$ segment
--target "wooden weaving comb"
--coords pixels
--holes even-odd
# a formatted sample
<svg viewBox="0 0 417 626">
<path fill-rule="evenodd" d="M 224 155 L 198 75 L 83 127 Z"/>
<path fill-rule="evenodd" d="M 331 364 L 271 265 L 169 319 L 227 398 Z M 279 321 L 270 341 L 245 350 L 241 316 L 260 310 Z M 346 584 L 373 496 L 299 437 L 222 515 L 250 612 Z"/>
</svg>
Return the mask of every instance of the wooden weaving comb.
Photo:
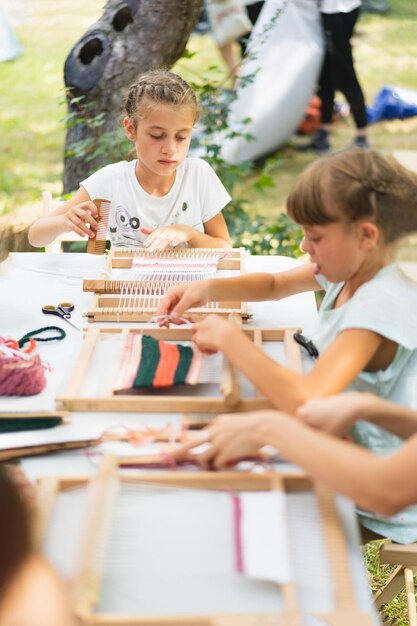
<svg viewBox="0 0 417 626">
<path fill-rule="evenodd" d="M 87 245 L 87 252 L 93 254 L 104 254 L 106 249 L 107 230 L 108 228 L 109 218 L 111 202 L 106 199 L 94 199 L 93 202 L 98 210 L 98 214 L 97 218 L 98 226 L 95 238 L 89 238 Z"/>
</svg>

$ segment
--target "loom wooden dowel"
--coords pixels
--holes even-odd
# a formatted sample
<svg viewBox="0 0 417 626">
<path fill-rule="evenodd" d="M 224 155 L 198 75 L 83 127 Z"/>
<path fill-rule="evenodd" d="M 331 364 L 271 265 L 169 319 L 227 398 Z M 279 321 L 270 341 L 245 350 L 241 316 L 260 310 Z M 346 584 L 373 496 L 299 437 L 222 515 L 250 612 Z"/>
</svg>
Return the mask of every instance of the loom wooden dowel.
<svg viewBox="0 0 417 626">
<path fill-rule="evenodd" d="M 95 568 L 98 556 L 104 552 L 111 524 L 111 513 L 119 488 L 117 465 L 113 457 L 105 456 L 100 464 L 98 473 L 91 481 L 88 496 L 87 513 L 83 528 L 82 540 L 79 547 L 78 571 L 75 575 L 71 591 L 76 613 L 82 615 L 91 613 L 99 599 L 101 579 Z"/>
<path fill-rule="evenodd" d="M 254 328 L 253 331 L 252 335 L 252 339 L 255 345 L 261 350 L 262 350 L 263 337 L 263 330 L 259 328 Z M 259 390 L 255 388 L 255 394 L 257 398 L 263 397 Z M 282 337 L 283 339 L 283 334 Z"/>
<path fill-rule="evenodd" d="M 260 349 L 262 349 L 263 340 L 264 334 L 262 329 L 258 328 L 254 328 L 252 334 L 253 341 L 256 346 Z"/>
<path fill-rule="evenodd" d="M 240 262 L 239 258 L 229 258 L 227 257 L 223 259 L 220 259 L 218 266 L 219 269 L 230 270 L 237 270 L 241 269 L 240 266 Z"/>
<path fill-rule="evenodd" d="M 220 388 L 222 394 L 225 402 L 228 407 L 234 407 L 240 400 L 240 389 L 238 381 L 238 375 L 236 370 L 232 363 L 223 355 L 223 364 L 221 377 Z M 239 328 L 241 327 L 241 318 L 234 314 L 228 315 L 228 320 Z"/>
<path fill-rule="evenodd" d="M 107 412 L 137 412 L 160 413 L 212 413 L 262 410 L 271 408 L 270 402 L 262 398 L 249 398 L 241 399 L 233 406 L 227 405 L 224 398 L 187 396 L 182 397 L 168 396 L 133 396 L 119 395 L 93 398 L 72 396 L 60 396 L 56 399 L 57 405 L 71 411 L 92 412 L 98 411 Z"/>
<path fill-rule="evenodd" d="M 72 395 L 77 395 L 79 394 L 89 366 L 91 358 L 96 346 L 99 336 L 98 330 L 93 330 L 88 332 L 84 339 L 78 359 L 72 375 L 65 390 L 65 394 Z"/>
<path fill-rule="evenodd" d="M 123 481 L 136 483 L 159 484 L 167 486 L 204 489 L 213 490 L 222 490 L 226 484 L 232 491 L 262 491 L 271 490 L 271 486 L 275 478 L 275 472 L 256 473 L 250 472 L 228 471 L 214 472 L 200 471 L 192 472 L 178 471 L 174 473 L 148 474 L 137 474 L 136 477 L 132 476 L 123 476 Z M 282 478 L 285 485 L 286 491 L 294 491 L 311 490 L 311 483 L 304 474 L 288 473 L 283 473 Z"/>
<path fill-rule="evenodd" d="M 54 501 L 59 491 L 59 480 L 53 477 L 41 478 L 36 489 L 36 498 L 35 511 L 33 521 L 33 538 L 35 547 L 41 549 L 42 544 L 52 513 Z"/>
<path fill-rule="evenodd" d="M 298 373 L 303 373 L 302 361 L 301 354 L 300 346 L 296 343 L 293 337 L 293 330 L 287 329 L 284 335 L 284 341 L 287 364 L 287 367 Z"/>
<path fill-rule="evenodd" d="M 238 381 L 237 372 L 229 360 L 224 357 L 220 385 L 220 389 L 227 407 L 234 407 L 240 400 L 240 389 Z"/>
<path fill-rule="evenodd" d="M 327 555 L 333 580 L 335 601 L 336 609 L 342 611 L 348 611 L 356 608 L 356 600 L 351 576 L 347 542 L 340 521 L 333 494 L 323 484 L 315 483 L 315 491 L 327 548 Z"/>
<path fill-rule="evenodd" d="M 226 483 L 230 488 L 236 490 L 263 491 L 271 489 L 271 481 L 276 472 L 269 472 L 257 473 L 232 470 L 234 471 L 220 471 L 216 472 L 210 471 L 163 473 L 148 473 L 120 474 L 119 477 L 123 484 L 136 484 L 147 483 L 194 488 L 197 484 L 201 489 L 222 489 Z M 310 492 L 313 488 L 313 480 L 304 473 L 296 471 L 279 472 L 282 477 L 285 487 L 285 491 L 289 493 Z M 92 478 L 88 475 L 66 476 L 59 477 L 60 492 L 86 484 Z"/>
<path fill-rule="evenodd" d="M 105 286 L 107 281 L 104 279 L 85 279 L 83 282 L 83 291 L 86 292 L 93 292 L 102 293 L 104 292 Z"/>
<path fill-rule="evenodd" d="M 297 606 L 297 595 L 295 585 L 293 582 L 289 582 L 281 586 L 285 607 L 285 613 L 288 619 L 291 615 L 291 621 L 287 622 L 295 625 L 299 623 L 301 624 L 298 613 Z M 285 487 L 283 475 L 278 473 L 272 474 L 270 488 L 273 491 L 277 491 L 285 493 Z M 286 544 L 288 547 L 288 536 L 287 538 Z M 288 519 L 286 521 L 288 525 Z"/>
<path fill-rule="evenodd" d="M 8 461 L 16 459 L 30 457 L 47 454 L 54 452 L 66 450 L 79 449 L 87 448 L 98 444 L 102 441 L 98 439 L 90 440 L 68 442 L 50 443 L 5 450 L 0 452 L 0 462 Z"/>
<path fill-rule="evenodd" d="M 156 312 L 156 308 L 153 308 L 147 311 L 140 311 L 132 309 L 129 311 L 116 308 L 100 308 L 88 311 L 85 315 L 89 323 L 106 322 L 113 322 L 146 323 L 152 321 Z M 207 314 L 214 313 L 223 316 L 228 316 L 231 311 L 229 310 L 214 310 L 207 313 L 194 313 L 186 314 L 190 321 L 190 322 L 194 323 L 204 320 Z M 247 317 L 242 320 L 247 321 L 248 317 Z"/>
<path fill-rule="evenodd" d="M 414 586 L 414 571 L 410 568 L 405 568 L 404 572 L 405 586 L 407 600 L 408 622 L 409 626 L 417 626 L 416 604 L 416 600 Z"/>
<path fill-rule="evenodd" d="M 129 332 L 136 333 L 145 333 L 155 338 L 170 340 L 176 340 L 181 341 L 192 340 L 192 330 L 189 326 L 173 325 L 168 328 L 160 328 L 153 325 L 148 327 L 140 326 L 135 326 L 129 327 Z M 263 341 L 283 341 L 286 329 L 265 327 L 258 328 L 242 327 L 242 332 L 252 339 L 256 336 L 261 337 L 259 346 L 261 347 Z M 99 327 L 94 329 L 101 333 L 114 333 L 119 334 L 123 332 L 123 327 Z"/>
</svg>

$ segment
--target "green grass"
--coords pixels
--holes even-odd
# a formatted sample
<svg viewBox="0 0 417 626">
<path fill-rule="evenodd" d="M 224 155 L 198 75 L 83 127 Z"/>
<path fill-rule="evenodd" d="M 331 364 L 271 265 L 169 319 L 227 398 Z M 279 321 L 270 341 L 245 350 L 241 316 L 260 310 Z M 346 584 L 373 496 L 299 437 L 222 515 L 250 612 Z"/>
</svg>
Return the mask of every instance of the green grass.
<svg viewBox="0 0 417 626">
<path fill-rule="evenodd" d="M 381 588 L 395 569 L 394 565 L 382 565 L 379 560 L 379 548 L 383 541 L 374 541 L 364 545 L 363 554 L 367 568 L 369 581 L 372 592 L 375 592 Z M 384 619 L 384 623 L 393 626 L 408 626 L 408 622 L 405 590 L 403 590 L 393 601 L 384 606 L 380 616 Z"/>
<path fill-rule="evenodd" d="M 61 0 L 54 2 L 47 0 L 34 0 L 31 19 L 17 29 L 18 36 L 24 48 L 24 54 L 16 60 L 0 64 L 0 83 L 2 87 L 0 94 L 0 214 L 39 202 L 41 190 L 47 189 L 57 194 L 61 192 L 62 162 L 65 107 L 63 103 L 63 63 L 72 46 L 91 23 L 97 19 L 101 12 L 102 1 Z"/>
<path fill-rule="evenodd" d="M 63 64 L 67 54 L 79 37 L 101 14 L 102 0 L 58 0 L 34 0 L 31 19 L 16 30 L 25 50 L 24 54 L 14 61 L 0 64 L 0 85 L 5 86 L 0 93 L 0 214 L 38 203 L 41 190 L 47 189 L 56 194 L 61 193 L 62 160 L 65 108 L 63 101 Z M 359 75 L 369 103 L 384 84 L 394 84 L 412 88 L 416 88 L 417 54 L 417 3 L 413 0 L 391 0 L 392 10 L 386 16 L 364 15 L 359 22 L 355 44 L 355 55 Z M 262 195 L 254 191 L 252 186 L 255 176 L 250 176 L 236 187 L 236 194 L 249 199 L 251 212 L 272 216 L 283 208 L 286 196 L 296 177 L 313 157 L 299 154 L 289 147 L 279 152 L 277 164 L 272 173 L 276 185 Z M 404 122 L 381 123 L 371 129 L 371 140 L 375 146 L 384 150 L 417 148 L 417 118 Z M 190 60 L 181 60 L 177 67 L 188 79 L 203 72 L 207 67 L 217 63 L 222 66 L 221 58 L 209 35 L 202 37 L 192 37 L 189 47 L 198 54 Z M 334 142 L 337 148 L 350 144 L 352 133 L 351 124 L 339 124 L 335 131 Z"/>
</svg>

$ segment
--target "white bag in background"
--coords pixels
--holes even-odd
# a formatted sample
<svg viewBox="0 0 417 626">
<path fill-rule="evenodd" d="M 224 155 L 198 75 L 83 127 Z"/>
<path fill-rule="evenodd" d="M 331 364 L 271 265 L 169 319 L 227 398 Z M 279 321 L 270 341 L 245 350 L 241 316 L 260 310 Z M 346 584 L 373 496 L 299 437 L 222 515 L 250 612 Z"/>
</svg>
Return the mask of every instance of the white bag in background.
<svg viewBox="0 0 417 626">
<path fill-rule="evenodd" d="M 247 14 L 246 8 L 241 0 L 208 0 L 206 8 L 213 35 L 220 47 L 226 44 L 237 40 L 244 35 L 251 31 L 252 25 Z"/>
<path fill-rule="evenodd" d="M 241 66 L 241 76 L 254 76 L 254 81 L 237 83 L 237 98 L 231 105 L 229 117 L 229 128 L 238 132 L 242 129 L 241 121 L 246 118 L 251 118 L 250 122 L 243 127 L 243 132 L 251 134 L 255 139 L 249 142 L 242 136 L 222 141 L 222 156 L 232 164 L 249 159 L 256 159 L 277 149 L 288 141 L 298 125 L 315 87 L 321 65 L 323 54 L 322 28 L 318 3 L 314 0 L 267 0 L 251 34 L 248 45 L 249 58 Z M 281 7 L 282 12 L 272 28 L 268 30 L 268 25 L 275 13 Z M 266 37 L 261 35 L 267 29 Z"/>
</svg>

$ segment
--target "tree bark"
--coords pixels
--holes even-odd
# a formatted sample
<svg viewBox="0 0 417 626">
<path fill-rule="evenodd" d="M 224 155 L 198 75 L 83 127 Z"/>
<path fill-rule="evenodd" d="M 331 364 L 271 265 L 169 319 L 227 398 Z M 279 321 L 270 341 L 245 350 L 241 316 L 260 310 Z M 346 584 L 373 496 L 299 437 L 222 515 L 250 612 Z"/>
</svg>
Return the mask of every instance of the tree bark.
<svg viewBox="0 0 417 626">
<path fill-rule="evenodd" d="M 100 135 L 117 131 L 121 124 L 121 105 L 125 89 L 132 83 L 139 74 L 150 69 L 171 67 L 182 55 L 189 37 L 202 11 L 204 0 L 108 0 L 101 18 L 89 28 L 72 49 L 65 62 L 64 77 L 67 93 L 68 116 L 64 163 L 64 193 L 68 193 L 78 188 L 80 181 L 104 164 L 103 154 L 94 155 Z M 73 146 L 84 145 L 83 154 L 73 154 Z M 102 121 L 97 125 L 99 114 L 103 114 Z"/>
</svg>

